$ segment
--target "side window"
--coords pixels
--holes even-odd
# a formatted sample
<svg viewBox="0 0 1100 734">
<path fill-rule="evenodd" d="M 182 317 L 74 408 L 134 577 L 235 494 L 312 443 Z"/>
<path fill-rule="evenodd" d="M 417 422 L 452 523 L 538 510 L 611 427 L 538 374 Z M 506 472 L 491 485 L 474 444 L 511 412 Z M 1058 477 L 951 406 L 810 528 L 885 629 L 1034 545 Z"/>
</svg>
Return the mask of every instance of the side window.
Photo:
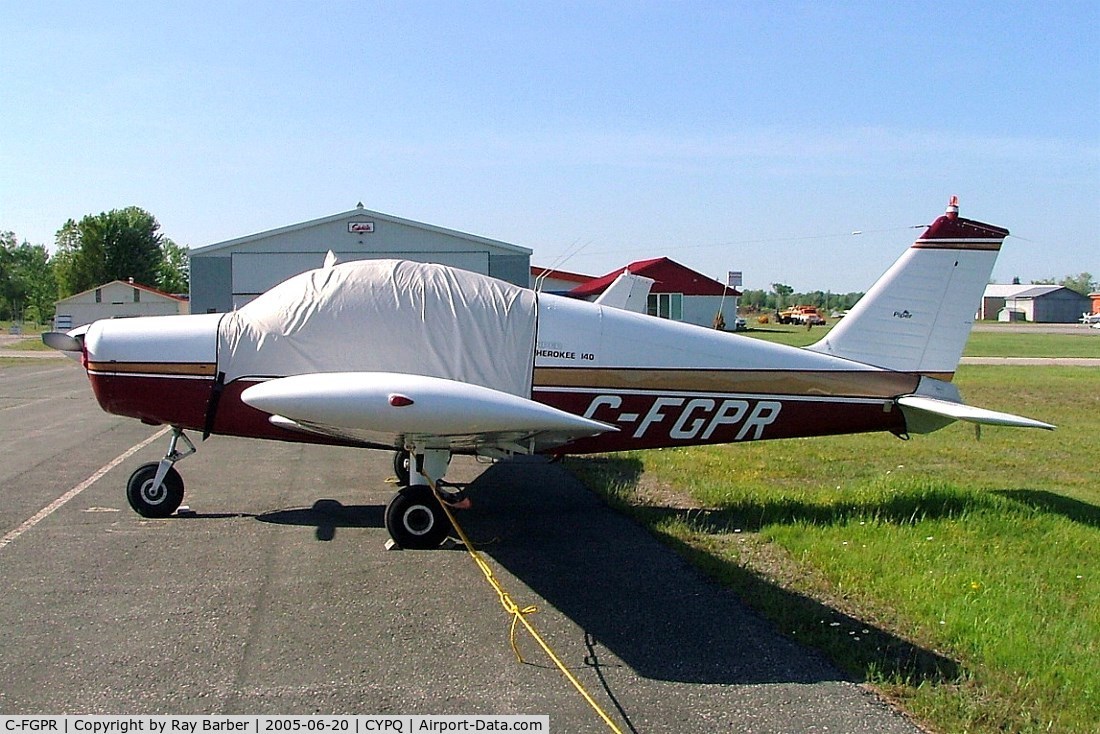
<svg viewBox="0 0 1100 734">
<path fill-rule="evenodd" d="M 678 321 L 682 321 L 682 304 L 683 294 L 679 293 L 659 293 L 655 294 L 651 293 L 648 297 L 647 306 L 647 313 L 652 316 Z"/>
</svg>

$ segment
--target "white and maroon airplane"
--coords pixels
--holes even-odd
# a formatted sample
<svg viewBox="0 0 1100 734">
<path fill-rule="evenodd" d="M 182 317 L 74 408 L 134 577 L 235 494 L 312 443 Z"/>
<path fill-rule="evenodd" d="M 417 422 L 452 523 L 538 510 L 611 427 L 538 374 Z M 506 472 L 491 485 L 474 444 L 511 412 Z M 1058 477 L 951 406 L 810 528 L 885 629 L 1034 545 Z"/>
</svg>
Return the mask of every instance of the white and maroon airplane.
<svg viewBox="0 0 1100 734">
<path fill-rule="evenodd" d="M 1043 422 L 965 405 L 952 382 L 982 292 L 1008 230 L 959 217 L 955 198 L 947 209 L 819 343 L 799 349 L 525 289 L 478 274 L 436 265 L 390 260 L 332 263 L 289 279 L 233 313 L 98 321 L 70 332 L 43 335 L 48 345 L 79 354 L 102 409 L 174 429 L 165 459 L 138 467 L 127 484 L 131 507 L 146 518 L 171 516 L 183 501 L 183 483 L 173 464 L 196 450 L 184 431 L 395 450 L 395 467 L 403 486 L 385 510 L 387 530 L 402 548 L 435 548 L 452 530 L 436 495 L 453 453 L 502 458 L 516 454 L 571 454 L 877 431 L 888 431 L 902 438 L 939 429 L 954 421 L 1053 429 Z M 458 499 L 442 489 L 444 502 Z"/>
</svg>

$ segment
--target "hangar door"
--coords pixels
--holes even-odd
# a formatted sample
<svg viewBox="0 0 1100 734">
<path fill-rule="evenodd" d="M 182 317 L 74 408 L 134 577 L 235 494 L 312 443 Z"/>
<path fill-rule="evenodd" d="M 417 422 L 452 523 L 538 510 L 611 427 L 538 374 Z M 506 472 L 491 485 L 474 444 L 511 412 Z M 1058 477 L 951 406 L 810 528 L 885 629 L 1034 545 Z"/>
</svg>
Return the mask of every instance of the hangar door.
<svg viewBox="0 0 1100 734">
<path fill-rule="evenodd" d="M 232 290 L 233 308 L 237 309 L 284 280 L 300 273 L 322 267 L 326 252 L 308 252 L 245 253 L 237 252 L 232 254 Z M 425 252 L 376 252 L 367 253 L 359 252 L 335 253 L 339 262 L 379 259 L 402 259 L 416 262 L 441 264 L 489 276 L 489 253 L 485 251 Z"/>
</svg>

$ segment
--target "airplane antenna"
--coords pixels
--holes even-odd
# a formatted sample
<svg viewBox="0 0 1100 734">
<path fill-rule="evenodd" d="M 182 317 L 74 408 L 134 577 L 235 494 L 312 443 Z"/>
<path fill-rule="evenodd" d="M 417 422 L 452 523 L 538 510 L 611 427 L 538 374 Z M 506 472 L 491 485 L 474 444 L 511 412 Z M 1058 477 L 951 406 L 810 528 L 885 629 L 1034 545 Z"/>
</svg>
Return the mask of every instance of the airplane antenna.
<svg viewBox="0 0 1100 734">
<path fill-rule="evenodd" d="M 589 246 L 587 242 L 577 247 L 577 240 L 574 240 L 565 251 L 558 255 L 558 259 L 553 261 L 547 269 L 544 269 L 535 280 L 536 287 L 536 291 L 541 291 L 542 283 L 546 281 L 548 275 L 557 271 L 559 266 L 570 260 L 572 256 Z"/>
</svg>

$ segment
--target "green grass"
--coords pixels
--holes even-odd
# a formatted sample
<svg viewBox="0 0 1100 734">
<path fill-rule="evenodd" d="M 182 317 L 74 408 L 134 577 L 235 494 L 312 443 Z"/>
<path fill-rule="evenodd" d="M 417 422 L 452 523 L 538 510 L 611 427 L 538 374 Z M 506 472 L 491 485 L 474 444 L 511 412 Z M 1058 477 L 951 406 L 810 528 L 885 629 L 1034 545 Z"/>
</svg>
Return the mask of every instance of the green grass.
<svg viewBox="0 0 1100 734">
<path fill-rule="evenodd" d="M 24 338 L 0 347 L 0 354 L 5 350 L 20 351 L 35 351 L 50 350 L 41 341 L 41 333 L 49 328 L 47 326 L 31 323 L 19 324 Z M 9 335 L 12 322 L 0 321 L 0 334 Z"/>
<path fill-rule="evenodd" d="M 1100 358 L 1100 334 L 1095 330 L 1082 327 L 1079 333 L 1072 334 L 972 332 L 964 351 L 967 356 L 1009 357 L 1065 357 Z"/>
<path fill-rule="evenodd" d="M 7 369 L 34 366 L 30 364 L 31 360 L 15 357 L 3 357 L 0 351 L 0 370 Z"/>
<path fill-rule="evenodd" d="M 1045 333 L 972 331 L 964 351 L 965 356 L 1012 357 L 1065 357 L 1100 358 L 1100 335 L 1096 331 L 1082 327 L 1076 334 Z M 824 337 L 836 322 L 831 320 L 826 326 L 818 326 L 808 329 L 804 326 L 772 324 L 752 325 L 740 334 L 773 342 L 802 347 L 812 344 Z"/>
<path fill-rule="evenodd" d="M 40 336 L 32 336 L 10 344 L 0 347 L 0 349 L 15 351 L 49 351 L 50 347 L 46 346 L 42 341 Z"/>
<path fill-rule="evenodd" d="M 579 474 L 613 502 L 635 514 L 662 539 L 733 588 L 786 633 L 825 651 L 839 664 L 881 687 L 919 718 L 947 732 L 1095 731 L 1100 717 L 1100 581 L 1100 486 L 1095 439 L 1100 421 L 1100 373 L 1094 368 L 963 367 L 956 379 L 970 403 L 1029 415 L 1058 424 L 1056 433 L 986 427 L 979 442 L 972 427 L 959 425 L 905 442 L 883 435 L 848 436 L 644 452 L 572 461 Z"/>
<path fill-rule="evenodd" d="M 767 341 L 802 347 L 812 344 L 821 339 L 836 322 L 831 320 L 824 326 L 815 326 L 809 329 L 805 326 L 793 325 L 783 325 L 775 323 L 767 324 L 755 324 L 750 322 L 747 329 L 738 333 Z"/>
<path fill-rule="evenodd" d="M 26 335 L 37 335 L 51 328 L 49 324 L 38 324 L 31 322 L 19 322 L 19 326 Z M 12 321 L 0 321 L 0 333 L 8 334 L 12 325 Z"/>
</svg>

